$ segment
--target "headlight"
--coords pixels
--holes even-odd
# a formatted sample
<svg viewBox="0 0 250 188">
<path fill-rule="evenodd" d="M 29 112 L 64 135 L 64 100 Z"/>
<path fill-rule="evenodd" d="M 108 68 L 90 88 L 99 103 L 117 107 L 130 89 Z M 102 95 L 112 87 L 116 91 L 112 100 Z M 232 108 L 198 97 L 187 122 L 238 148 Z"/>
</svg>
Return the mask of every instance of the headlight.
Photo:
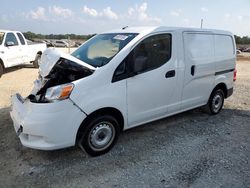
<svg viewBox="0 0 250 188">
<path fill-rule="evenodd" d="M 65 99 L 69 97 L 74 87 L 74 84 L 72 83 L 68 83 L 70 84 L 65 84 L 53 87 L 47 89 L 45 96 L 46 99 L 50 101 L 55 100 L 61 100 Z"/>
</svg>

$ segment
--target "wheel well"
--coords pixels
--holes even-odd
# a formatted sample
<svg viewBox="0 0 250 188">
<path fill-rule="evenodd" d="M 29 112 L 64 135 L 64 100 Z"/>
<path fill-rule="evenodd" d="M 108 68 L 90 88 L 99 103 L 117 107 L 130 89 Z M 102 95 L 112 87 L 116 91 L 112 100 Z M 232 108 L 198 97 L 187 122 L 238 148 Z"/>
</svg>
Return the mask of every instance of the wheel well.
<svg viewBox="0 0 250 188">
<path fill-rule="evenodd" d="M 4 63 L 3 63 L 2 59 L 0 59 L 0 63 L 3 67 L 5 69 Z"/>
<path fill-rule="evenodd" d="M 81 124 L 79 128 L 77 134 L 76 141 L 77 143 L 77 141 L 81 135 L 80 134 L 84 128 L 85 126 L 90 120 L 99 115 L 110 115 L 116 118 L 120 126 L 120 130 L 122 131 L 124 127 L 124 120 L 123 116 L 121 112 L 115 108 L 109 107 L 105 108 L 102 108 L 93 112 L 87 116 Z"/>
<path fill-rule="evenodd" d="M 225 83 L 221 83 L 217 84 L 213 91 L 217 89 L 222 89 L 224 94 L 224 97 L 227 98 L 227 88 Z"/>
</svg>

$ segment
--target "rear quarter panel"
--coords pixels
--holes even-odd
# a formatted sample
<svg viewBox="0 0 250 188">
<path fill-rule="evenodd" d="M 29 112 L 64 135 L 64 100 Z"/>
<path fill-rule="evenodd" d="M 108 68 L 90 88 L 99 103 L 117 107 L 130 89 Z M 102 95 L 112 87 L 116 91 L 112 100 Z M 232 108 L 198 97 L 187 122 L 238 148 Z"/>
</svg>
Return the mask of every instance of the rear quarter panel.
<svg viewBox="0 0 250 188">
<path fill-rule="evenodd" d="M 215 63 L 216 61 L 215 68 L 215 85 L 217 85 L 220 83 L 225 83 L 228 89 L 232 88 L 234 84 L 233 80 L 234 74 L 233 70 L 235 69 L 236 65 L 236 48 L 235 41 L 233 35 L 220 35 L 216 34 L 215 36 L 214 34 L 215 48 Z M 227 73 L 223 73 L 224 70 Z"/>
</svg>

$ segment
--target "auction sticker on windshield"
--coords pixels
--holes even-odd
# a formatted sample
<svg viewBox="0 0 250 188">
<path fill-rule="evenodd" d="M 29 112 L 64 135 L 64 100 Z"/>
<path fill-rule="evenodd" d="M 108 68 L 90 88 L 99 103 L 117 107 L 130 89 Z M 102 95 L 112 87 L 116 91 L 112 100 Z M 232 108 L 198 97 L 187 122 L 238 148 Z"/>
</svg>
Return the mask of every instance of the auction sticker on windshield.
<svg viewBox="0 0 250 188">
<path fill-rule="evenodd" d="M 128 37 L 129 36 L 123 35 L 117 35 L 112 39 L 121 40 L 126 40 Z"/>
</svg>

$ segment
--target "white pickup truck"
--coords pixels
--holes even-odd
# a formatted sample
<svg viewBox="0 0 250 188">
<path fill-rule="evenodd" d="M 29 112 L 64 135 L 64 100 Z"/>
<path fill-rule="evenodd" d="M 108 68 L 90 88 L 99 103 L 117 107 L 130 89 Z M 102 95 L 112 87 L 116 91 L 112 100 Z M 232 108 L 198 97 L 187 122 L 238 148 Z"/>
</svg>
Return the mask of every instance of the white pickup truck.
<svg viewBox="0 0 250 188">
<path fill-rule="evenodd" d="M 34 67 L 38 68 L 41 56 L 41 55 L 46 48 L 46 44 L 40 43 L 42 44 L 36 43 L 28 44 L 27 41 L 21 32 L 17 31 L 14 31 L 0 30 L 0 77 L 1 77 L 4 71 L 4 69 L 10 67 L 22 64 L 29 62 L 33 63 Z"/>
</svg>

